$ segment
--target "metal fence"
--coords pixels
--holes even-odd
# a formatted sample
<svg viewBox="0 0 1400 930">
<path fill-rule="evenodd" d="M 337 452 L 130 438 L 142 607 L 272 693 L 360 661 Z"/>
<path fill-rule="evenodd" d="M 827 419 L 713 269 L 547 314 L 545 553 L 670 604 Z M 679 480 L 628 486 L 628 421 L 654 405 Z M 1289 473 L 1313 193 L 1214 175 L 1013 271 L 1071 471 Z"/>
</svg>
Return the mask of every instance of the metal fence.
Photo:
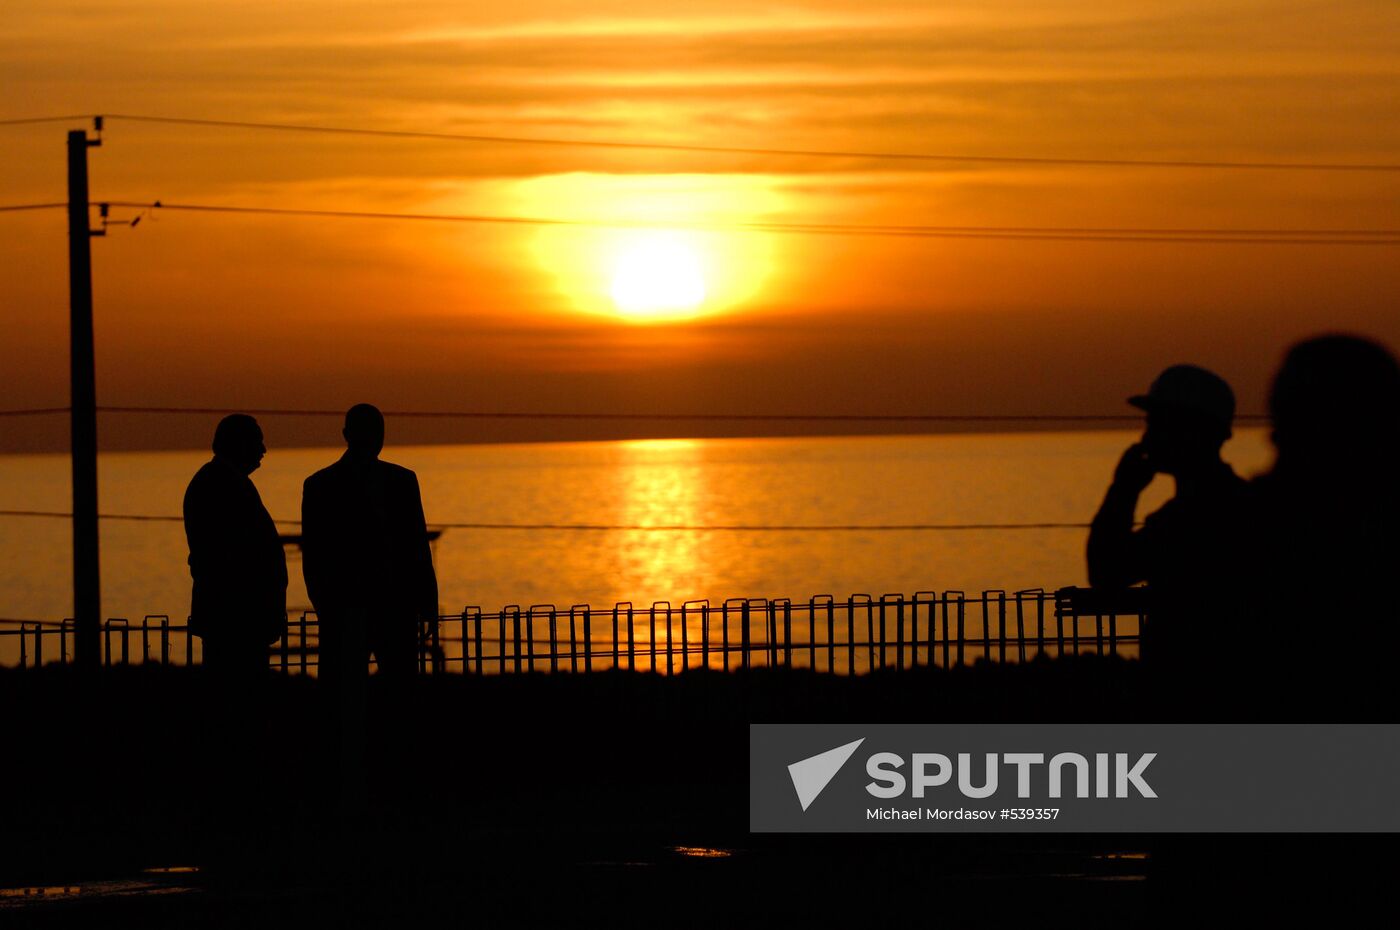
<svg viewBox="0 0 1400 930">
<path fill-rule="evenodd" d="M 928 666 L 953 667 L 978 661 L 1021 662 L 1040 656 L 1095 654 L 1135 655 L 1147 614 L 1145 589 L 1106 592 L 1070 587 L 1057 590 L 985 591 L 976 596 L 957 591 L 850 596 L 842 600 L 821 594 L 799 603 L 787 598 L 732 598 L 716 604 L 707 600 L 659 601 L 643 608 L 626 601 L 607 608 L 508 605 L 492 613 L 475 606 L 420 624 L 418 662 L 421 673 L 503 674 L 525 672 L 593 672 L 616 669 L 673 675 L 697 668 L 720 670 L 761 667 L 806 668 L 839 675 Z M 168 616 L 152 615 L 134 623 L 126 619 L 110 619 L 102 625 L 103 661 L 107 664 L 199 664 L 202 654 L 186 623 L 172 623 Z M 73 620 L 50 624 L 26 622 L 0 631 L 0 640 L 16 638 L 20 667 L 72 661 Z M 268 650 L 271 667 L 291 674 L 314 674 L 317 665 L 318 619 L 312 611 L 290 618 L 286 634 Z"/>
</svg>

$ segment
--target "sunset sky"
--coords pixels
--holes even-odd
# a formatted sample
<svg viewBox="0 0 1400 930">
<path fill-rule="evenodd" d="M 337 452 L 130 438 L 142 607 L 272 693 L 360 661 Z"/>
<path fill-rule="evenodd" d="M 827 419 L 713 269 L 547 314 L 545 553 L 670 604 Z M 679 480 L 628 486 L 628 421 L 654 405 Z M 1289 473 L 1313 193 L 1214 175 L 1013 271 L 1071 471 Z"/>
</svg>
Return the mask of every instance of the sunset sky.
<svg viewBox="0 0 1400 930">
<path fill-rule="evenodd" d="M 92 199 L 689 225 L 681 229 L 445 223 L 158 212 L 93 242 L 100 404 L 335 408 L 366 399 L 389 409 L 857 413 L 1114 413 L 1164 365 L 1189 360 L 1217 369 L 1235 384 L 1243 411 L 1261 410 L 1268 377 L 1287 343 L 1322 329 L 1354 329 L 1400 346 L 1400 247 L 938 239 L 789 234 L 692 227 L 760 223 L 1045 227 L 1393 229 L 1400 226 L 1400 172 L 1322 172 L 989 164 L 494 144 L 259 131 L 112 120 L 91 158 Z M 448 133 L 751 148 L 1157 160 L 1400 163 L 1400 6 L 1390 0 L 1299 2 L 700 3 L 584 2 L 69 2 L 10 0 L 0 41 L 0 118 L 116 113 Z M 0 409 L 67 403 L 66 216 L 57 211 L 0 215 Z M 64 132 L 75 123 L 0 128 L 0 204 L 64 199 Z M 696 425 L 498 422 L 391 423 L 391 442 L 696 434 Z M 101 422 L 105 448 L 201 445 L 208 419 L 109 416 Z M 0 451 L 62 447 L 64 422 L 6 420 Z M 269 426 L 271 443 L 334 444 L 338 423 L 290 420 Z M 744 424 L 747 433 L 795 429 Z"/>
</svg>

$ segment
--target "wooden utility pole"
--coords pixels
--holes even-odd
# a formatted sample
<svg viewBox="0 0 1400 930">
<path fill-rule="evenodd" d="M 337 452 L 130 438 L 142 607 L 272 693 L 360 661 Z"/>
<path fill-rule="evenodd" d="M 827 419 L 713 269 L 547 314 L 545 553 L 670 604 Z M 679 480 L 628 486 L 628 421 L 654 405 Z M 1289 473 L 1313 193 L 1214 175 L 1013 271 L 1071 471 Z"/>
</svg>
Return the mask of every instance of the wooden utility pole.
<svg viewBox="0 0 1400 930">
<path fill-rule="evenodd" d="M 83 129 L 67 133 L 67 144 L 70 281 L 70 379 L 74 610 L 75 630 L 75 660 L 80 666 L 93 667 L 100 665 L 100 586 L 97 481 L 97 440 L 91 258 L 87 154 L 87 148 L 100 145 L 100 138 L 90 140 Z M 99 116 L 94 127 L 100 133 L 102 124 Z"/>
</svg>

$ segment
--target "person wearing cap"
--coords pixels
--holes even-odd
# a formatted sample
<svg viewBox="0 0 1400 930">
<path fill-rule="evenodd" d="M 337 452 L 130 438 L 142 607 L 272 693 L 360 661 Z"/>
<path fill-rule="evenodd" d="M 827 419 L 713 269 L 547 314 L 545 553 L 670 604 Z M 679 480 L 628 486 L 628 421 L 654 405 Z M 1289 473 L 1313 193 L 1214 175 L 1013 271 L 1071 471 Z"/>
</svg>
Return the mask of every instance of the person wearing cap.
<svg viewBox="0 0 1400 930">
<path fill-rule="evenodd" d="M 1156 667 L 1199 665 L 1204 651 L 1221 649 L 1220 637 L 1228 631 L 1243 570 L 1242 539 L 1248 511 L 1248 486 L 1221 457 L 1222 446 L 1231 435 L 1235 404 L 1232 388 L 1219 376 L 1195 365 L 1176 365 L 1163 370 L 1145 394 L 1129 398 L 1129 403 L 1147 413 L 1144 436 L 1124 452 L 1105 497 L 1091 525 L 1087 548 L 1088 578 L 1094 588 L 1123 588 L 1146 581 L 1152 595 L 1142 644 L 1144 661 Z M 1140 496 L 1158 473 L 1173 477 L 1176 495 L 1135 529 L 1134 518 Z"/>
</svg>

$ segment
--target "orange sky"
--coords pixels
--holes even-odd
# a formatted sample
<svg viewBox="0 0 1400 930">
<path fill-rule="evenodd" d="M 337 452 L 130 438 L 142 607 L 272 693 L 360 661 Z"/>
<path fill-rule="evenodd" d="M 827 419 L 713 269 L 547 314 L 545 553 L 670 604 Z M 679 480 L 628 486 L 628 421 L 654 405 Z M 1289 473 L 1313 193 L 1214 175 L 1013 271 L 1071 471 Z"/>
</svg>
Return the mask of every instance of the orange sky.
<svg viewBox="0 0 1400 930">
<path fill-rule="evenodd" d="M 727 232 L 691 233 L 711 297 L 694 319 L 641 325 L 620 318 L 606 296 L 620 235 L 616 230 L 220 216 L 167 212 L 94 242 L 100 403 L 332 408 L 367 399 L 393 409 L 870 412 L 1123 412 L 1122 400 L 1166 364 L 1187 359 L 1217 368 L 1237 385 L 1242 409 L 1259 410 L 1268 375 L 1287 342 L 1321 329 L 1356 329 L 1400 346 L 1400 264 L 1395 247 L 1150 244 L 866 238 Z M 329 2 L 226 4 L 11 0 L 0 45 L 1 117 L 113 112 L 489 134 L 753 147 L 1152 159 L 1400 162 L 1400 8 L 1391 2 L 1147 3 L 1058 2 L 729 4 L 613 2 Z M 93 198 L 686 223 L 806 222 L 1017 226 L 1400 227 L 1400 174 L 1000 166 L 479 145 L 113 123 L 92 156 Z M 0 215 L 1 408 L 66 402 L 66 250 L 63 213 Z M 63 199 L 63 125 L 0 129 L 0 203 Z M 391 440 L 617 436 L 607 424 L 391 424 Z M 209 422 L 104 417 L 104 446 L 202 445 Z M 62 422 L 6 421 L 0 450 L 54 447 Z M 278 421 L 268 438 L 285 446 L 337 441 L 337 423 Z M 642 432 L 679 436 L 693 428 L 661 425 Z"/>
</svg>

